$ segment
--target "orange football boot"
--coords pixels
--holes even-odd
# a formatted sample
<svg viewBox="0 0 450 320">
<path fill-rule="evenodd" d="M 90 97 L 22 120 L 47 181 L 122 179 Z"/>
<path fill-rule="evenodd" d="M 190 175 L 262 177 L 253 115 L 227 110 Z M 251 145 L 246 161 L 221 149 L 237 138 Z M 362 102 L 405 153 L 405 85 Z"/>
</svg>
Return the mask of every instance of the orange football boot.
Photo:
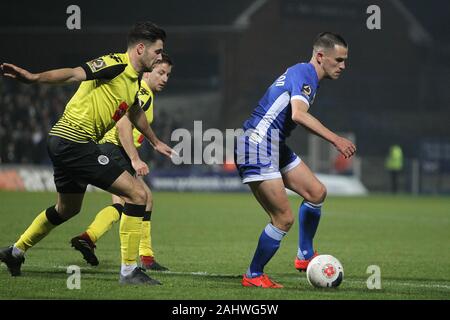
<svg viewBox="0 0 450 320">
<path fill-rule="evenodd" d="M 263 274 L 260 276 L 255 277 L 251 278 L 244 274 L 243 277 L 242 281 L 242 285 L 246 287 L 251 287 L 272 288 L 283 288 L 283 286 L 273 281 L 265 274 Z"/>
<path fill-rule="evenodd" d="M 310 259 L 301 260 L 296 256 L 294 263 L 295 268 L 300 272 L 306 271 L 309 264 L 311 260 L 317 256 L 318 256 L 317 250 Z"/>
</svg>

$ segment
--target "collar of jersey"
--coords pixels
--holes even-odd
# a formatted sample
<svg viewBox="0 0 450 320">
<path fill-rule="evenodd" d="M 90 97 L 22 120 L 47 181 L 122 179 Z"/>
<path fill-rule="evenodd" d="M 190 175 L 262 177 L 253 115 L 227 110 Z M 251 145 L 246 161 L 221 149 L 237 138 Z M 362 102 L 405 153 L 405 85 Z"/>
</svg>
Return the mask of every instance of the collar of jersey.
<svg viewBox="0 0 450 320">
<path fill-rule="evenodd" d="M 316 82 L 316 86 L 319 87 L 319 81 L 317 73 L 313 64 L 309 62 L 307 64 L 310 68 L 311 70 L 312 68 L 311 72 L 314 76 L 315 82 Z"/>
<path fill-rule="evenodd" d="M 153 93 L 153 92 L 150 87 L 145 80 L 142 79 L 141 82 L 141 86 L 143 87 L 150 92 Z"/>
<path fill-rule="evenodd" d="M 128 62 L 128 65 L 130 68 L 129 67 L 130 73 L 134 78 L 134 75 L 137 79 L 139 75 L 139 72 L 136 71 L 133 66 L 131 62 L 130 56 L 129 55 L 127 51 L 126 53 L 127 58 Z"/>
</svg>

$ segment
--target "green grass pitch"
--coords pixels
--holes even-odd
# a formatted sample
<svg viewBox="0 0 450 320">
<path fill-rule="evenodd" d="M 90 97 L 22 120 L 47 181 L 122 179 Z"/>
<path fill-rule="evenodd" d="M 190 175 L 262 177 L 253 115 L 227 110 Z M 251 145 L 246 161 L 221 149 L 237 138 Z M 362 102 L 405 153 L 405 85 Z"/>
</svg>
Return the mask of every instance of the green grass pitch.
<svg viewBox="0 0 450 320">
<path fill-rule="evenodd" d="M 343 263 L 345 275 L 343 283 L 336 289 L 316 289 L 309 286 L 305 276 L 294 269 L 293 262 L 297 249 L 297 222 L 283 241 L 280 250 L 264 270 L 275 280 L 283 284 L 286 288 L 275 290 L 242 287 L 240 281 L 253 255 L 257 240 L 268 219 L 251 194 L 207 193 L 165 193 L 155 192 L 154 196 L 155 204 L 152 220 L 153 243 L 157 259 L 172 271 L 164 273 L 150 273 L 164 284 L 156 287 L 125 287 L 118 284 L 120 259 L 118 229 L 118 224 L 96 244 L 100 264 L 97 268 L 88 266 L 79 253 L 70 247 L 69 240 L 85 229 L 99 210 L 110 202 L 110 196 L 105 193 L 86 193 L 82 212 L 70 221 L 59 227 L 27 253 L 22 277 L 11 278 L 4 264 L 0 264 L 0 299 L 199 299 L 263 300 L 272 299 L 450 299 L 450 197 L 381 196 L 328 198 L 324 207 L 321 221 L 314 245 L 320 252 L 334 255 Z M 28 193 L 0 192 L 0 246 L 7 246 L 14 242 L 39 212 L 55 202 L 56 193 Z M 381 270 L 381 290 L 368 290 L 366 283 L 370 274 L 366 273 L 369 265 L 378 265 Z M 71 265 L 81 266 L 81 289 L 67 289 L 67 268 Z M 300 198 L 290 197 L 292 208 L 296 213 Z"/>
</svg>

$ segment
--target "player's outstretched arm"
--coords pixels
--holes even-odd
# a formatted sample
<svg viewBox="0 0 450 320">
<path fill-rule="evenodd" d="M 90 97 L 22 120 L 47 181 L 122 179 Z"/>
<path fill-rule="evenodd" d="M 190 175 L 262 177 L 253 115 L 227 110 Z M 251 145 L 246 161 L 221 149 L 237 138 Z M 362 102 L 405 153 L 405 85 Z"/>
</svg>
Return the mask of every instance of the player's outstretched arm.
<svg viewBox="0 0 450 320">
<path fill-rule="evenodd" d="M 149 173 L 149 169 L 146 163 L 141 160 L 138 152 L 134 144 L 133 135 L 133 127 L 128 117 L 123 117 L 117 122 L 116 126 L 118 130 L 118 133 L 121 144 L 131 161 L 132 166 L 138 176 L 144 176 Z"/>
<path fill-rule="evenodd" d="M 170 158 L 174 153 L 176 156 L 176 152 L 166 144 L 159 140 L 148 123 L 146 118 L 145 113 L 139 106 L 133 105 L 129 110 L 127 114 L 131 122 L 148 140 L 155 150 L 166 156 Z"/>
<path fill-rule="evenodd" d="M 303 126 L 313 133 L 321 137 L 334 145 L 339 152 L 343 154 L 345 158 L 351 157 L 356 151 L 356 146 L 349 140 L 339 136 L 327 128 L 317 119 L 308 112 L 309 106 L 301 100 L 291 100 L 292 112 L 292 120 L 298 124 Z"/>
<path fill-rule="evenodd" d="M 73 68 L 69 68 L 57 69 L 44 72 L 40 73 L 32 73 L 13 64 L 6 63 L 2 63 L 0 66 L 1 73 L 3 76 L 18 80 L 24 83 L 39 83 L 58 84 L 65 83 L 80 82 L 86 80 L 86 73 L 83 68 L 79 67 Z"/>
</svg>

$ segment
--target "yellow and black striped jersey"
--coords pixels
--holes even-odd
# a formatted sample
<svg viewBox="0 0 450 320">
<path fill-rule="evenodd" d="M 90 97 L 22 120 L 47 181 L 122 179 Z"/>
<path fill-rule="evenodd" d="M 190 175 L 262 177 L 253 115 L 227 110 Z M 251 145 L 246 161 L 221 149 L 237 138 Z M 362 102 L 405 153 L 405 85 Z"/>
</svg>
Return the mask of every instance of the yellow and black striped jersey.
<svg viewBox="0 0 450 320">
<path fill-rule="evenodd" d="M 129 60 L 128 53 L 117 53 L 115 54 L 109 54 L 88 62 L 82 66 L 86 73 L 86 81 L 83 81 L 74 95 L 67 104 L 63 115 L 50 131 L 49 135 L 58 136 L 76 142 L 85 143 L 91 140 L 97 142 L 101 140 L 106 132 L 110 130 L 121 117 L 127 112 L 128 108 L 136 102 L 138 92 L 140 88 L 140 75 L 133 67 Z"/>
<path fill-rule="evenodd" d="M 141 87 L 138 94 L 138 102 L 144 111 L 149 125 L 153 122 L 153 104 L 154 96 L 152 90 L 150 89 L 145 81 L 141 81 Z M 112 143 L 118 146 L 122 146 L 119 137 L 117 126 L 115 126 L 105 134 L 104 138 L 99 142 L 100 144 L 105 143 Z M 133 130 L 133 138 L 134 144 L 138 149 L 144 140 L 144 136 L 135 128 Z"/>
</svg>

